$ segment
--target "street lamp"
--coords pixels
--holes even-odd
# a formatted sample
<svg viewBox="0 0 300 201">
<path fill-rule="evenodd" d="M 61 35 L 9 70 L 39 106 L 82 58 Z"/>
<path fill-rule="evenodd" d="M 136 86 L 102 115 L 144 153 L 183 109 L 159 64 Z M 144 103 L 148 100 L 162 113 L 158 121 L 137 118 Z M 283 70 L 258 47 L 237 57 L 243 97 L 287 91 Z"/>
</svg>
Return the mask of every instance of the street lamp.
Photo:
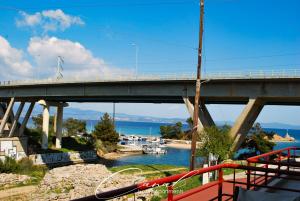
<svg viewBox="0 0 300 201">
<path fill-rule="evenodd" d="M 130 44 L 135 47 L 135 75 L 137 79 L 138 69 L 138 54 L 139 48 L 137 44 L 134 43 Z"/>
</svg>

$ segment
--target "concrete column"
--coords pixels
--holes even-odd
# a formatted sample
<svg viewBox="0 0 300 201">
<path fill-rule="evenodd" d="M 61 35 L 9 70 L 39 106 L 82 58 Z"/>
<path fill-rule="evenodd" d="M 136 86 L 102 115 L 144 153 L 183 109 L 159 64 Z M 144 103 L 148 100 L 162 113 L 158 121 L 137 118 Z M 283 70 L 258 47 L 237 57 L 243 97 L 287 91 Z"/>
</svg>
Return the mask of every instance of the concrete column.
<svg viewBox="0 0 300 201">
<path fill-rule="evenodd" d="M 48 149 L 48 144 L 49 128 L 49 122 L 50 118 L 49 109 L 49 105 L 45 104 L 47 105 L 44 105 L 43 112 L 43 117 L 42 134 L 42 149 Z"/>
<path fill-rule="evenodd" d="M 204 126 L 205 127 L 209 127 L 215 125 L 215 124 L 205 104 L 202 100 L 200 103 L 200 105 L 199 116 L 200 120 Z"/>
<path fill-rule="evenodd" d="M 209 112 L 206 107 L 204 102 L 202 100 L 200 103 L 198 125 L 198 132 L 203 130 L 204 127 L 209 127 L 215 125 L 215 124 Z M 190 102 L 188 97 L 183 97 L 184 102 L 192 119 L 193 119 L 194 113 L 194 105 Z"/>
<path fill-rule="evenodd" d="M 54 113 L 53 122 L 53 130 L 55 134 L 57 131 L 57 111 L 55 115 Z M 58 107 L 57 108 L 58 110 Z"/>
<path fill-rule="evenodd" d="M 250 130 L 261 111 L 263 109 L 264 103 L 261 99 L 257 98 L 255 99 L 250 99 L 248 103 L 238 118 L 233 126 L 230 131 L 230 135 L 233 140 L 234 138 L 234 142 L 231 149 L 233 151 L 239 150 L 238 149 L 246 137 L 249 131 Z"/>
<path fill-rule="evenodd" d="M 2 135 L 6 124 L 10 116 L 11 116 L 12 110 L 15 100 L 16 99 L 12 98 L 11 99 L 6 110 L 0 125 L 0 135 Z"/>
<path fill-rule="evenodd" d="M 57 107 L 56 122 L 56 126 L 55 124 L 56 130 L 56 148 L 60 149 L 61 147 L 62 132 L 63 122 L 63 104 L 59 104 Z"/>
<path fill-rule="evenodd" d="M 24 131 L 26 127 L 28 121 L 34 107 L 35 103 L 36 102 L 31 102 L 29 107 L 27 111 L 20 127 L 19 132 L 19 136 L 22 136 L 24 133 Z"/>
<path fill-rule="evenodd" d="M 185 104 L 190 115 L 190 116 L 193 120 L 194 122 L 194 106 L 190 101 L 188 97 L 183 97 L 183 100 Z M 198 126 L 197 130 L 198 132 L 202 131 L 204 127 L 200 120 L 198 118 Z"/>
<path fill-rule="evenodd" d="M 18 123 L 19 119 L 20 116 L 24 107 L 25 103 L 26 102 L 21 102 L 19 106 L 15 116 L 14 115 L 14 120 L 13 120 L 11 128 L 9 133 L 9 137 L 11 137 L 14 133 Z"/>
</svg>

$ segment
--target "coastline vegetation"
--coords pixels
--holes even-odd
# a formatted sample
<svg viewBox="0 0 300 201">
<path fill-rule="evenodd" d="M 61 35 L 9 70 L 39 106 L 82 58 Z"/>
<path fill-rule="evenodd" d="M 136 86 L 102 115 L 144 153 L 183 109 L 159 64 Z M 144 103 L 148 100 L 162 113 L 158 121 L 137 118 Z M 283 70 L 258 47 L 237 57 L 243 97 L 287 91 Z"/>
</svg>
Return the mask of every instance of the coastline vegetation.
<svg viewBox="0 0 300 201">
<path fill-rule="evenodd" d="M 117 148 L 117 144 L 119 141 L 119 135 L 116 131 L 115 126 L 112 119 L 111 118 L 108 113 L 105 113 L 98 123 L 96 124 L 93 133 L 92 131 L 92 136 L 96 141 L 94 145 L 97 150 L 100 150 L 105 153 L 115 151 Z"/>
<path fill-rule="evenodd" d="M 0 186 L 0 190 L 4 188 L 9 188 L 22 186 L 29 185 L 37 185 L 43 178 L 47 171 L 48 170 L 46 166 L 41 166 L 33 165 L 33 162 L 28 158 L 24 158 L 18 161 L 14 159 L 9 157 L 5 157 L 4 161 L 0 160 L 0 173 L 12 173 L 17 174 L 26 175 L 30 176 L 30 179 L 24 183 L 19 183 L 13 186 L 6 187 Z"/>
<path fill-rule="evenodd" d="M 222 127 L 213 126 L 209 127 L 205 127 L 203 131 L 199 134 L 198 139 L 201 143 L 201 145 L 197 147 L 197 155 L 200 156 L 207 158 L 210 154 L 212 154 L 217 157 L 218 163 L 222 162 L 222 161 L 232 157 L 232 154 L 230 150 L 232 144 L 232 140 L 229 135 L 229 133 L 230 127 L 226 125 Z"/>
<path fill-rule="evenodd" d="M 271 139 L 275 133 L 269 133 L 264 131 L 259 123 L 256 123 L 252 129 L 253 130 L 249 133 L 241 146 L 241 149 L 247 149 L 248 151 L 243 154 L 240 154 L 239 158 L 247 158 L 252 156 L 261 154 L 266 153 L 272 151 L 275 145 L 275 143 L 270 141 L 269 139 Z"/>
<path fill-rule="evenodd" d="M 209 154 L 211 154 L 218 157 L 218 161 L 219 163 L 229 158 L 233 159 L 237 157 L 239 159 L 244 159 L 251 156 L 266 153 L 273 150 L 275 143 L 270 141 L 275 133 L 271 132 L 272 133 L 265 132 L 261 127 L 257 122 L 247 136 L 240 149 L 236 153 L 232 153 L 230 150 L 233 142 L 229 134 L 231 127 L 228 125 L 221 126 L 216 126 L 206 127 L 197 137 L 197 141 L 202 142 L 201 146 L 197 146 L 197 157 L 203 157 L 208 158 Z M 191 129 L 183 132 L 182 127 L 182 123 L 178 122 L 173 125 L 166 125 L 160 127 L 160 133 L 163 138 L 181 140 L 191 140 L 191 130 L 193 126 L 193 121 L 190 117 L 186 121 Z"/>
</svg>

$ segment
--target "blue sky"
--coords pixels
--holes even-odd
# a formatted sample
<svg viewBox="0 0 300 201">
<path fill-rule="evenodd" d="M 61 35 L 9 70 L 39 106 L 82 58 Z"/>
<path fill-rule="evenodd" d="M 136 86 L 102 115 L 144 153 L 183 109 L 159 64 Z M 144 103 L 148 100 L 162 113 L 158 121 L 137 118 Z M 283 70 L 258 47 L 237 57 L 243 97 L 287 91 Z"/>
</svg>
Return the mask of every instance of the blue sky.
<svg viewBox="0 0 300 201">
<path fill-rule="evenodd" d="M 137 44 L 139 48 L 138 65 L 138 73 L 190 73 L 196 71 L 197 52 L 199 17 L 199 3 L 195 0 L 155 0 L 145 1 L 129 0 L 119 1 L 115 0 L 97 1 L 86 0 L 68 1 L 16 1 L 6 1 L 0 0 L 0 43 L 2 50 L 7 48 L 8 52 L 0 51 L 0 70 L 7 72 L 0 75 L 0 80 L 17 79 L 31 79 L 55 77 L 56 58 L 58 54 L 62 55 L 65 61 L 63 73 L 65 77 L 88 76 L 92 74 L 99 77 L 113 73 L 133 73 L 135 65 L 135 48 L 132 43 Z M 203 72 L 269 70 L 300 69 L 300 1 L 296 0 L 281 1 L 277 0 L 205 0 L 205 20 Z M 147 105 L 148 110 L 141 105 L 136 106 L 124 104 L 120 104 L 117 111 L 125 113 L 170 117 L 188 116 L 183 105 Z M 281 121 L 296 124 L 300 123 L 295 117 L 300 111 L 298 107 L 281 107 L 272 106 L 265 108 L 259 120 L 264 122 Z M 241 110 L 242 106 L 209 106 L 210 109 L 217 120 L 232 120 Z M 74 107 L 89 108 L 100 110 L 109 110 L 106 104 L 73 104 Z"/>
</svg>

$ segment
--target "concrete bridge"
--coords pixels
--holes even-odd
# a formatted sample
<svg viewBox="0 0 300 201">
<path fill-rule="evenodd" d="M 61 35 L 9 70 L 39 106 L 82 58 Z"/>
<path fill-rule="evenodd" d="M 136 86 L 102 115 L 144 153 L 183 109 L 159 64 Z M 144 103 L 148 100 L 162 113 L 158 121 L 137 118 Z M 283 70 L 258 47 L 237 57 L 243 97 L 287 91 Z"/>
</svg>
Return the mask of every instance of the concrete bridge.
<svg viewBox="0 0 300 201">
<path fill-rule="evenodd" d="M 43 105 L 43 149 L 47 148 L 47 141 L 49 129 L 49 107 L 57 107 L 56 132 L 57 138 L 56 145 L 59 149 L 61 143 L 61 139 L 63 112 L 63 107 L 67 106 L 67 102 L 108 102 L 131 103 L 185 103 L 192 118 L 193 108 L 193 100 L 195 93 L 195 81 L 194 77 L 183 77 L 171 77 L 160 79 L 155 77 L 141 78 L 132 80 L 128 79 L 100 80 L 93 81 L 51 80 L 28 82 L 2 82 L 0 86 L 0 116 L 1 120 L 0 129 L 0 135 L 9 137 L 22 135 L 33 108 L 36 102 Z M 214 125 L 214 122 L 206 108 L 206 104 L 245 104 L 245 107 L 233 126 L 230 133 L 236 143 L 235 150 L 240 146 L 262 109 L 264 105 L 300 105 L 300 77 L 290 76 L 264 76 L 222 77 L 210 77 L 202 81 L 201 92 L 199 126 L 200 131 L 203 127 Z M 22 122 L 18 123 L 22 111 L 24 107 L 25 103 L 31 104 Z M 15 102 L 20 102 L 18 109 L 14 115 L 12 109 Z"/>
</svg>

